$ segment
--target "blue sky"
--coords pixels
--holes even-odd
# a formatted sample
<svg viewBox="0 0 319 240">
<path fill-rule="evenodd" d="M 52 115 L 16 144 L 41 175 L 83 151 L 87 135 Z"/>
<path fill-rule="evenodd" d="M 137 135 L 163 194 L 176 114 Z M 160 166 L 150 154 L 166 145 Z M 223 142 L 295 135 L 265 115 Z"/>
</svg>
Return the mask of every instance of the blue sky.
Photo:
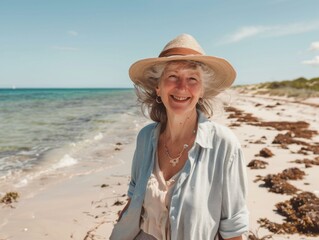
<svg viewBox="0 0 319 240">
<path fill-rule="evenodd" d="M 128 75 L 128 68 L 135 61 L 143 58 L 156 57 L 168 41 L 182 33 L 191 34 L 197 39 L 207 54 L 226 58 L 233 64 L 238 73 L 236 84 L 246 84 L 279 80 L 294 79 L 302 76 L 308 78 L 319 77 L 319 0 L 313 0 L 183 0 L 118 0 L 114 1 L 100 0 L 0 0 L 0 87 L 109 87 L 133 87 Z"/>
</svg>

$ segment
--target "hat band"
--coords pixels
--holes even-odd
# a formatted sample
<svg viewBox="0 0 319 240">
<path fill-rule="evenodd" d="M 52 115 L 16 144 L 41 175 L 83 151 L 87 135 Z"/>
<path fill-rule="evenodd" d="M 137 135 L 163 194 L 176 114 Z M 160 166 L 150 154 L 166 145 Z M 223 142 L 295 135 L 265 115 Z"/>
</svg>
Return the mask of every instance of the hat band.
<svg viewBox="0 0 319 240">
<path fill-rule="evenodd" d="M 175 55 L 203 55 L 203 54 L 192 49 L 188 48 L 183 48 L 180 47 L 176 48 L 171 48 L 161 52 L 159 56 L 160 57 L 167 57 Z"/>
</svg>

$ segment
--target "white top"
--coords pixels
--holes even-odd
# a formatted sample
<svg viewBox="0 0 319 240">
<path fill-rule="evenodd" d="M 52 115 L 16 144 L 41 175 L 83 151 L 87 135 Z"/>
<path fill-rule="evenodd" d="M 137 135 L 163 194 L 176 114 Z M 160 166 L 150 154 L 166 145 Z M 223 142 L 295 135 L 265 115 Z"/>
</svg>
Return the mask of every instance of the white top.
<svg viewBox="0 0 319 240">
<path fill-rule="evenodd" d="M 170 238 L 169 215 L 169 210 L 171 198 L 176 179 L 178 178 L 180 172 L 177 173 L 171 178 L 167 181 L 165 181 L 163 174 L 159 166 L 158 157 L 156 157 L 155 164 L 153 172 L 150 177 L 147 184 L 141 217 L 141 228 L 144 232 L 153 236 L 158 239 L 169 240 Z"/>
</svg>

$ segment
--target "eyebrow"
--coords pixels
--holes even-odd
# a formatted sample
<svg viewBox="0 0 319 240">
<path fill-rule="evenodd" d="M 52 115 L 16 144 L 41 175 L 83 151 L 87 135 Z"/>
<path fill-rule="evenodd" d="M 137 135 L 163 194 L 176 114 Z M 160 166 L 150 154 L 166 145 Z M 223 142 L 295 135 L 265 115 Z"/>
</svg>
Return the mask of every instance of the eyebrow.
<svg viewBox="0 0 319 240">
<path fill-rule="evenodd" d="M 177 73 L 179 71 L 177 70 L 172 70 L 168 69 L 164 72 L 168 73 L 166 72 L 173 72 Z"/>
</svg>

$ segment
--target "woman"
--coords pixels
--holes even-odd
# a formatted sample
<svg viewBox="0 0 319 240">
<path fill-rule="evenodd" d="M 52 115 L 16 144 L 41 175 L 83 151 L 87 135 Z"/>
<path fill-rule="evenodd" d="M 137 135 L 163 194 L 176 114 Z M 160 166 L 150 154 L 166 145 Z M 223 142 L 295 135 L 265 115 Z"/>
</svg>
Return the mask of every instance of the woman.
<svg viewBox="0 0 319 240">
<path fill-rule="evenodd" d="M 128 192 L 129 200 L 112 232 L 111 239 L 174 239 L 185 240 L 189 239 L 200 240 L 214 239 L 218 235 L 225 239 L 242 239 L 242 235 L 248 230 L 248 213 L 245 202 L 246 186 L 245 164 L 239 142 L 229 129 L 206 119 L 212 115 L 211 99 L 232 84 L 236 75 L 235 71 L 226 60 L 219 58 L 205 55 L 201 47 L 192 36 L 183 34 L 168 43 L 164 48 L 159 57 L 141 60 L 132 65 L 129 72 L 130 77 L 136 86 L 138 97 L 144 107 L 148 109 L 150 117 L 155 123 L 148 125 L 141 130 L 137 138 L 137 144 L 132 165 L 132 174 Z"/>
</svg>

